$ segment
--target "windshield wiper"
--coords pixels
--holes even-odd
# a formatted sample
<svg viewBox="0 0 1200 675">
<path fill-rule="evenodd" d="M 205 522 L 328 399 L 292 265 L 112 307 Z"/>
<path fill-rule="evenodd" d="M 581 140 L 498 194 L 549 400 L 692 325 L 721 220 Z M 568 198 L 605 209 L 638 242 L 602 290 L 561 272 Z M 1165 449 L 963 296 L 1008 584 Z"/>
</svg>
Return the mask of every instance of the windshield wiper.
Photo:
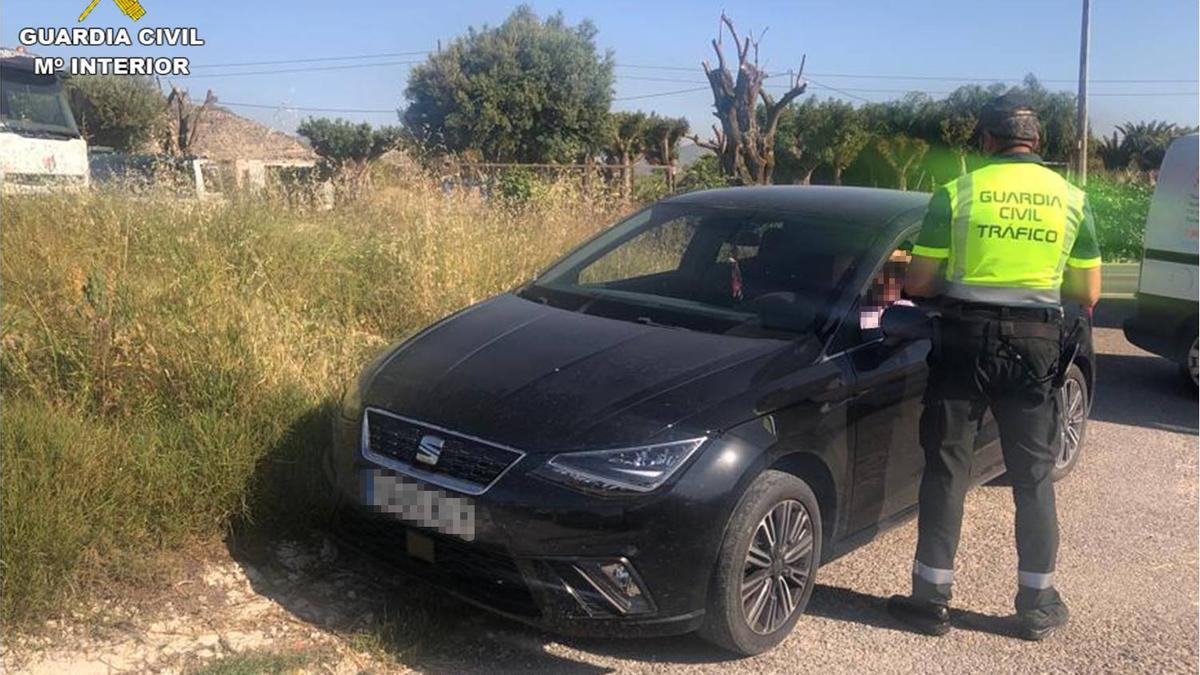
<svg viewBox="0 0 1200 675">
<path fill-rule="evenodd" d="M 665 324 L 655 321 L 648 317 L 642 316 L 635 319 L 638 323 L 649 326 L 669 329 L 674 330 L 690 331 L 691 329 L 682 326 Z"/>
</svg>

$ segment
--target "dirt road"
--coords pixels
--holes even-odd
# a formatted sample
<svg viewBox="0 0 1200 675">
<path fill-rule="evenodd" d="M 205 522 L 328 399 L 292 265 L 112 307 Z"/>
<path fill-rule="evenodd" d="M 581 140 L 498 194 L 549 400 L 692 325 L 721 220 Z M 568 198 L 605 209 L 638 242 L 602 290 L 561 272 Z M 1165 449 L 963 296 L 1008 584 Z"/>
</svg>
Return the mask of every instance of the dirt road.
<svg viewBox="0 0 1200 675">
<path fill-rule="evenodd" d="M 1116 325 L 1128 306 L 1119 302 L 1102 307 L 1096 339 L 1101 380 L 1081 464 L 1057 492 L 1063 531 L 1058 583 L 1073 613 L 1072 625 L 1046 643 L 1030 644 L 1011 637 L 1009 617 L 1016 576 L 1011 495 L 1005 486 L 983 486 L 969 496 L 956 591 L 955 631 L 940 640 L 909 634 L 884 614 L 884 598 L 907 587 L 916 529 L 912 523 L 886 534 L 867 547 L 822 569 L 808 615 L 779 649 L 754 659 L 735 660 L 693 637 L 628 641 L 563 639 L 496 618 L 439 597 L 320 542 L 277 545 L 266 560 L 247 555 L 210 562 L 149 609 L 104 608 L 100 623 L 94 613 L 52 628 L 48 638 L 7 645 L 9 665 L 28 672 L 176 671 L 220 667 L 225 672 L 309 670 L 315 672 L 714 672 L 896 672 L 1197 672 L 1197 402 L 1180 387 L 1172 366 L 1127 344 Z"/>
</svg>

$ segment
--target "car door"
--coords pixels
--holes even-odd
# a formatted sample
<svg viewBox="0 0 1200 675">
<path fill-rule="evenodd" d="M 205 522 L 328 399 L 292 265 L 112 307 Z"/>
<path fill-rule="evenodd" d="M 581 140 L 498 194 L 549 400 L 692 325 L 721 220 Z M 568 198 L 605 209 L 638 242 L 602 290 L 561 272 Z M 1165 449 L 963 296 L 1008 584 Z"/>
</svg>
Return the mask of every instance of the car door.
<svg viewBox="0 0 1200 675">
<path fill-rule="evenodd" d="M 884 339 L 876 321 L 883 308 L 871 289 L 881 274 L 893 276 L 891 283 L 902 284 L 903 266 L 895 264 L 901 252 L 911 250 L 911 242 L 907 238 L 896 241 L 881 257 L 870 280 L 860 290 L 859 297 L 844 319 L 835 344 L 840 347 L 854 371 L 856 396 L 849 405 L 848 420 L 854 431 L 853 471 L 849 531 L 854 532 L 869 528 L 901 513 L 916 504 L 924 460 L 919 435 L 919 421 L 923 408 L 922 401 L 928 378 L 927 357 L 932 345 L 929 339 L 897 341 Z M 899 299 L 896 285 L 895 299 Z"/>
</svg>

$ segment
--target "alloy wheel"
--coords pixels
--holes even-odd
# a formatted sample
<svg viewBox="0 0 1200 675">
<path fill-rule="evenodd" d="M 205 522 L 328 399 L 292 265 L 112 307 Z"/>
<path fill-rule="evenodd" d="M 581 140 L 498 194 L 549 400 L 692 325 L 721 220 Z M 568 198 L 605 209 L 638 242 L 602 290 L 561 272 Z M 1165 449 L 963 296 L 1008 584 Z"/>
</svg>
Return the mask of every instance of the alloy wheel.
<svg viewBox="0 0 1200 675">
<path fill-rule="evenodd" d="M 1056 459 L 1056 468 L 1061 469 L 1070 465 L 1079 450 L 1084 422 L 1087 415 L 1084 386 L 1082 382 L 1075 378 L 1067 378 L 1061 390 L 1063 415 L 1062 438 L 1060 450 Z"/>
<path fill-rule="evenodd" d="M 775 505 L 759 523 L 751 540 L 746 556 L 741 587 L 743 616 L 748 626 L 756 633 L 766 635 L 774 632 L 787 623 L 798 607 L 806 586 L 815 566 L 813 526 L 808 510 L 800 501 L 786 500 Z"/>
</svg>

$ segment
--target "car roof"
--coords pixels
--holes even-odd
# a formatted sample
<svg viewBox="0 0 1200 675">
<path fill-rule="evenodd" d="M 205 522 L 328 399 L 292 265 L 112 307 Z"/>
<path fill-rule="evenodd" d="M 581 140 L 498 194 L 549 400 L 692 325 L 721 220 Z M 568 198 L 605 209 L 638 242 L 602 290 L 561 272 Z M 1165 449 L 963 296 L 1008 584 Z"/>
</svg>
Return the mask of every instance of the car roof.
<svg viewBox="0 0 1200 675">
<path fill-rule="evenodd" d="M 883 227 L 902 214 L 927 207 L 930 197 L 928 193 L 914 192 L 877 188 L 837 186 L 752 186 L 715 189 L 688 193 L 666 199 L 663 203 L 688 204 L 727 208 L 763 210 L 805 214 L 819 218 L 855 222 L 863 225 Z"/>
</svg>

